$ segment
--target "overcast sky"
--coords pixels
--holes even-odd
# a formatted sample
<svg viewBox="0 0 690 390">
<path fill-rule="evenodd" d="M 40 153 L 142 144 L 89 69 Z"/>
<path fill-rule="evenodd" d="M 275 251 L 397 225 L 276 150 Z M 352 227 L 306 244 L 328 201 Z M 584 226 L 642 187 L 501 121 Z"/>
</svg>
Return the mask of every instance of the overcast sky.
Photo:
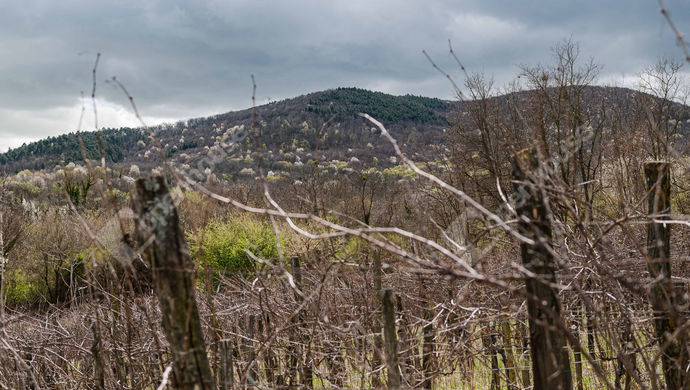
<svg viewBox="0 0 690 390">
<path fill-rule="evenodd" d="M 340 86 L 354 86 L 391 93 L 453 98 L 452 86 L 428 64 L 421 51 L 425 48 L 438 64 L 460 78 L 446 49 L 449 38 L 469 71 L 484 71 L 501 86 L 515 77 L 521 64 L 549 63 L 550 49 L 557 41 L 570 37 L 580 44 L 583 57 L 592 57 L 604 67 L 599 82 L 632 86 L 638 73 L 661 56 L 681 58 L 681 51 L 659 12 L 657 0 L 561 1 L 471 0 L 292 0 L 288 1 L 234 0 L 152 1 L 143 0 L 0 0 L 0 151 L 37 139 L 76 130 L 81 109 L 80 91 L 91 94 L 91 69 L 97 52 L 103 53 L 98 71 L 99 125 L 110 127 L 137 125 L 123 94 L 105 80 L 116 75 L 134 95 L 144 119 L 150 124 L 219 113 L 251 106 L 250 73 L 256 74 L 258 104 Z M 690 1 L 684 0 L 665 1 L 680 31 L 690 31 Z M 94 129 L 93 117 L 88 109 L 83 129 Z"/>
</svg>

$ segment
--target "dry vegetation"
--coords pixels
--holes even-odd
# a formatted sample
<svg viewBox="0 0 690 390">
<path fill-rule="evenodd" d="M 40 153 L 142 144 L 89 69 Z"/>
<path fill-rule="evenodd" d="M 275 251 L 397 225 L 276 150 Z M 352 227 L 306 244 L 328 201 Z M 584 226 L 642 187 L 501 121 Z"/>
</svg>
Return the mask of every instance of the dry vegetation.
<svg viewBox="0 0 690 390">
<path fill-rule="evenodd" d="M 498 388 L 519 389 L 678 389 L 690 387 L 688 329 L 687 210 L 690 206 L 686 122 L 690 121 L 679 64 L 663 60 L 644 73 L 640 92 L 612 89 L 605 93 L 588 87 L 597 80 L 597 64 L 581 60 L 577 45 L 565 40 L 554 48 L 554 65 L 523 67 L 521 88 L 515 85 L 500 98 L 482 75 L 467 75 L 462 104 L 467 108 L 445 135 L 448 153 L 418 167 L 376 118 L 365 116 L 396 153 L 389 169 L 352 160 L 334 168 L 319 162 L 319 144 L 311 145 L 312 160 L 303 165 L 301 180 L 280 180 L 264 166 L 266 130 L 255 113 L 248 128 L 233 128 L 197 166 L 169 162 L 153 131 L 146 144 L 161 154 L 162 166 L 149 173 L 133 167 L 94 166 L 89 159 L 50 170 L 21 172 L 1 179 L 0 190 L 0 388 L 120 389 L 207 388 Z M 218 177 L 213 170 L 218 160 L 233 158 L 239 157 L 253 164 L 250 177 L 231 182 Z"/>
</svg>

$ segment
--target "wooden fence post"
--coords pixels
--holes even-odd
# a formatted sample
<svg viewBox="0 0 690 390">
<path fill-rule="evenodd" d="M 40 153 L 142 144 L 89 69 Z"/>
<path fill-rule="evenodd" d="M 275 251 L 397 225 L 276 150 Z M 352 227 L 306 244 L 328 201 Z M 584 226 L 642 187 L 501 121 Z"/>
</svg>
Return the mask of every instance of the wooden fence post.
<svg viewBox="0 0 690 390">
<path fill-rule="evenodd" d="M 482 335 L 483 355 L 488 359 L 486 359 L 490 364 L 490 371 L 491 375 L 490 386 L 489 385 L 490 390 L 499 390 L 501 387 L 501 376 L 500 369 L 498 365 L 498 361 L 496 343 L 496 338 L 494 333 L 494 328 L 491 322 L 487 322 L 487 325 L 483 327 Z"/>
<path fill-rule="evenodd" d="M 313 389 L 313 371 L 311 359 L 311 348 L 308 346 L 309 342 L 309 337 L 306 335 L 302 335 L 301 340 L 296 340 L 297 343 L 301 343 L 306 346 L 306 351 L 299 347 L 295 348 L 293 351 L 301 356 L 295 356 L 293 360 L 294 362 L 298 362 L 301 366 L 300 375 L 301 373 L 301 384 L 302 388 Z M 303 291 L 301 267 L 299 257 L 293 257 L 291 260 L 291 269 L 295 284 L 300 291 Z M 306 329 L 306 325 L 304 322 L 304 313 L 302 311 L 295 317 L 300 329 Z M 303 302 L 304 298 L 295 292 L 296 302 L 300 304 Z M 296 370 L 290 384 L 293 385 L 297 385 L 296 376 Z"/>
<path fill-rule="evenodd" d="M 381 375 L 376 372 L 382 364 L 382 359 L 381 352 L 383 348 L 383 341 L 381 335 L 381 323 L 377 314 L 372 320 L 372 329 L 374 336 L 374 348 L 372 356 L 372 371 L 371 378 L 372 388 L 376 389 L 382 387 L 382 382 Z M 376 306 L 376 312 L 378 313 L 381 300 L 382 302 L 382 267 L 380 255 L 380 251 L 378 249 L 373 252 L 373 262 L 372 266 L 373 270 L 373 283 Z"/>
<path fill-rule="evenodd" d="M 687 337 L 687 331 L 675 338 L 671 338 L 682 320 L 683 316 L 677 305 L 676 290 L 671 279 L 670 248 L 670 225 L 660 222 L 650 221 L 647 225 L 647 245 L 648 267 L 653 283 L 651 291 L 651 303 L 654 314 L 654 322 L 657 340 L 661 346 L 667 346 L 662 352 L 662 364 L 667 388 L 672 390 L 689 388 L 688 377 L 686 370 L 689 361 L 686 347 Z M 656 161 L 644 163 L 644 171 L 648 192 L 648 210 L 650 217 L 657 221 L 662 220 L 667 220 L 670 212 L 670 163 Z"/>
<path fill-rule="evenodd" d="M 234 349 L 231 341 L 227 339 L 219 340 L 220 363 L 219 366 L 219 389 L 232 389 L 234 385 L 233 356 Z"/>
<path fill-rule="evenodd" d="M 105 374 L 103 357 L 101 351 L 102 347 L 100 331 L 99 332 L 97 321 L 92 321 L 91 328 L 94 339 L 91 347 L 91 351 L 92 357 L 94 364 L 94 387 L 99 390 L 105 389 Z"/>
<path fill-rule="evenodd" d="M 258 374 L 257 363 L 254 362 L 256 358 L 254 341 L 255 335 L 255 316 L 251 313 L 248 318 L 248 323 L 247 336 L 248 338 L 246 342 L 247 356 L 248 361 L 247 364 L 252 366 L 249 371 L 247 380 L 251 386 L 255 386 L 258 382 Z"/>
<path fill-rule="evenodd" d="M 571 327 L 573 330 L 573 337 L 578 340 L 580 339 L 580 333 L 582 328 L 583 306 L 583 302 L 580 300 L 576 300 L 572 309 L 571 310 L 573 319 L 571 323 Z M 582 351 L 578 350 L 573 350 L 573 356 L 574 360 L 573 363 L 575 367 L 576 386 L 577 390 L 584 390 Z"/>
<path fill-rule="evenodd" d="M 301 318 L 301 313 L 297 313 L 292 319 L 292 321 L 295 326 L 296 331 L 289 335 L 289 343 L 286 349 L 286 355 L 285 360 L 287 375 L 287 382 L 289 387 L 293 387 L 298 385 L 298 373 L 302 367 L 301 356 L 302 356 L 300 344 L 303 330 Z M 299 267 L 299 258 L 294 256 L 291 260 L 291 272 L 295 286 L 301 291 L 301 277 Z M 297 292 L 293 292 L 293 294 L 296 304 L 302 303 L 300 295 Z"/>
<path fill-rule="evenodd" d="M 520 332 L 521 348 L 522 367 L 520 369 L 521 383 L 522 389 L 529 389 L 531 381 L 530 378 L 530 361 L 525 357 L 528 353 L 529 347 L 529 339 L 526 334 L 527 324 L 520 322 L 518 324 Z"/>
<path fill-rule="evenodd" d="M 510 319 L 506 316 L 500 320 L 501 331 L 501 335 L 503 342 L 505 361 L 506 379 L 508 383 L 508 389 L 517 390 L 518 383 L 517 374 L 517 367 L 513 347 L 513 343 L 514 339 L 512 333 Z"/>
<path fill-rule="evenodd" d="M 382 307 L 384 327 L 384 345 L 386 358 L 388 379 L 387 386 L 390 389 L 396 389 L 400 388 L 402 381 L 401 379 L 398 358 L 398 342 L 396 334 L 394 300 L 392 290 L 388 289 L 383 291 L 382 303 Z"/>
<path fill-rule="evenodd" d="M 530 172 L 534 173 L 538 167 L 537 157 L 533 150 L 528 149 L 520 152 L 514 157 L 513 172 L 514 185 L 517 195 L 516 209 L 519 221 L 518 225 L 520 234 L 532 240 L 534 244 L 520 242 L 522 262 L 526 269 L 537 277 L 526 276 L 526 287 L 530 334 L 530 343 L 534 389 L 572 390 L 572 384 L 569 355 L 566 338 L 558 329 L 565 329 L 561 315 L 561 305 L 556 291 L 551 284 L 556 283 L 555 262 L 551 251 L 552 243 L 552 230 L 548 215 L 548 211 L 541 191 Z"/>
<path fill-rule="evenodd" d="M 422 343 L 422 367 L 421 365 L 422 379 L 421 388 L 429 390 L 432 388 L 432 384 L 434 373 L 434 351 L 435 333 L 433 321 L 434 319 L 434 315 L 429 298 L 429 293 L 426 286 L 429 280 L 419 277 L 420 291 L 422 295 L 423 309 L 423 314 L 425 323 L 422 329 L 423 336 Z"/>
<path fill-rule="evenodd" d="M 268 384 L 275 386 L 278 388 L 284 387 L 284 379 L 279 370 L 279 364 L 272 348 L 268 348 L 264 350 L 263 357 L 263 367 L 264 375 Z M 262 312 L 258 319 L 258 338 L 260 341 L 260 345 L 264 344 L 269 338 L 272 331 L 272 325 L 270 321 L 270 317 L 268 312 L 262 310 Z"/>
<path fill-rule="evenodd" d="M 163 176 L 137 179 L 132 201 L 135 214 L 135 224 L 138 242 L 151 267 L 154 287 L 162 314 L 163 330 L 170 344 L 173 360 L 175 387 L 179 389 L 213 389 L 214 385 L 202 332 L 200 318 L 195 297 L 194 269 L 179 221 L 177 211 Z"/>
<path fill-rule="evenodd" d="M 410 333 L 409 324 L 405 315 L 402 298 L 398 293 L 395 295 L 396 311 L 398 318 L 397 322 L 398 352 L 398 356 L 401 379 L 411 380 L 415 371 L 414 368 L 414 357 L 411 352 L 413 347 L 409 344 L 412 337 Z M 401 386 L 407 386 L 407 383 L 401 383 Z"/>
</svg>

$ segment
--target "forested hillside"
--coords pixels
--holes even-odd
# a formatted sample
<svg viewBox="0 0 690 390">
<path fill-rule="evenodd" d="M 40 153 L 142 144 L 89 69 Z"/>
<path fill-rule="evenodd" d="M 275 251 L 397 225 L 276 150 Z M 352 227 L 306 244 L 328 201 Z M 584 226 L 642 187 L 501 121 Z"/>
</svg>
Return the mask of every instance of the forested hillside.
<svg viewBox="0 0 690 390">
<path fill-rule="evenodd" d="M 395 133 L 406 137 L 414 149 L 423 149 L 424 145 L 441 141 L 442 129 L 449 125 L 447 118 L 454 105 L 438 99 L 407 95 L 397 96 L 355 88 L 339 88 L 332 90 L 318 92 L 257 107 L 258 116 L 263 134 L 262 141 L 270 149 L 282 149 L 296 145 L 308 150 L 329 149 L 342 152 L 348 149 L 356 149 L 362 152 L 353 155 L 372 154 L 365 149 L 370 141 L 375 142 L 370 134 L 371 126 L 356 114 L 363 112 L 369 113 L 386 122 Z M 170 157 L 182 151 L 191 156 L 202 153 L 204 146 L 212 146 L 220 128 L 227 129 L 237 125 L 251 125 L 252 109 L 230 112 L 206 118 L 195 118 L 171 124 L 165 124 L 151 128 L 166 147 L 165 154 Z M 81 161 L 82 157 L 76 133 L 71 133 L 24 145 L 0 155 L 0 165 L 8 172 L 16 172 L 25 169 L 38 169 L 51 168 L 58 164 Z M 101 136 L 105 153 L 109 162 L 150 163 L 155 165 L 158 152 L 144 157 L 147 145 L 138 145 L 139 141 L 147 141 L 149 132 L 143 129 L 119 128 L 102 130 Z M 92 132 L 82 132 L 88 159 L 100 159 L 96 135 Z"/>
<path fill-rule="evenodd" d="M 57 164 L 61 164 L 84 160 L 76 132 L 51 137 L 29 144 L 25 144 L 18 148 L 12 149 L 0 155 L 0 164 L 10 169 L 40 169 L 51 168 Z M 113 163 L 121 162 L 127 156 L 129 151 L 136 148 L 137 142 L 146 138 L 144 130 L 139 129 L 121 128 L 119 129 L 103 129 L 100 135 L 103 149 L 107 157 L 107 161 Z M 93 132 L 83 132 L 82 137 L 86 153 L 88 159 L 101 159 L 97 134 Z"/>
</svg>

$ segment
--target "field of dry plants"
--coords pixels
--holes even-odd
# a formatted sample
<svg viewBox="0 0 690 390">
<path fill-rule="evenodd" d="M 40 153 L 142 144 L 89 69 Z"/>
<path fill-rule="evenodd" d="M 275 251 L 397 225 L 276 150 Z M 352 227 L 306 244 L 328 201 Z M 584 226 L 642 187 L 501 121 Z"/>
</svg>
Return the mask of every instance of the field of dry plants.
<svg viewBox="0 0 690 390">
<path fill-rule="evenodd" d="M 213 146 L 200 148 L 205 139 L 184 128 L 165 130 L 180 141 L 173 151 L 142 119 L 140 147 L 154 168 L 143 168 L 126 161 L 112 163 L 98 135 L 99 160 L 87 158 L 92 151 L 79 134 L 81 160 L 43 169 L 4 173 L 0 180 L 0 389 L 422 388 L 427 389 L 689 389 L 690 267 L 690 116 L 681 64 L 664 58 L 643 72 L 638 90 L 596 87 L 599 65 L 581 58 L 578 45 L 567 39 L 554 46 L 552 64 L 521 67 L 521 84 L 499 91 L 482 74 L 467 74 L 463 85 L 454 84 L 463 108 L 449 117 L 443 152 L 421 164 L 381 119 L 362 112 L 356 123 L 384 141 L 391 153 L 330 163 L 320 158 L 322 134 L 315 129 L 317 144 L 307 151 L 297 137 L 277 150 L 268 150 L 265 140 L 282 129 L 272 128 L 254 111 L 249 125 L 213 122 Z M 274 154 L 293 158 L 279 175 L 266 169 Z M 222 165 L 231 162 L 244 163 L 241 176 L 220 175 Z M 202 151 L 181 165 L 171 157 L 179 150 Z M 122 90 L 140 121 L 134 99 L 117 78 L 109 81 Z M 94 111 L 98 59 L 93 69 Z"/>
</svg>

